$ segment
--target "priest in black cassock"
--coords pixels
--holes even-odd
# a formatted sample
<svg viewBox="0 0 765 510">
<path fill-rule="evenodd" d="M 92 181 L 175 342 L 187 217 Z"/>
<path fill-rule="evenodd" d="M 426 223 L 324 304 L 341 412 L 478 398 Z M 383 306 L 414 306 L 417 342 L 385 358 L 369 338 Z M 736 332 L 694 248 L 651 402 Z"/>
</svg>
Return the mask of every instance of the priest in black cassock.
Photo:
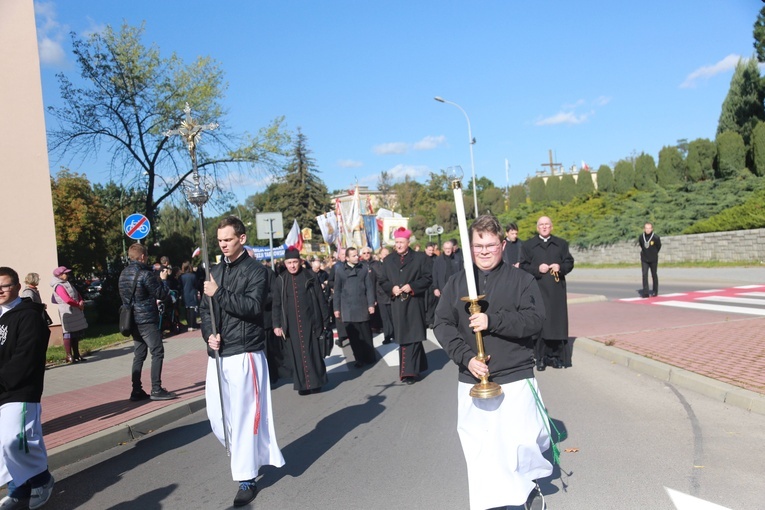
<svg viewBox="0 0 765 510">
<path fill-rule="evenodd" d="M 328 383 L 323 348 L 319 340 L 321 334 L 328 325 L 329 315 L 327 306 L 322 296 L 320 284 L 313 274 L 302 266 L 298 249 L 290 248 L 285 255 L 285 265 L 287 270 L 277 278 L 276 289 L 273 295 L 273 322 L 275 336 L 285 339 L 285 358 L 292 367 L 294 387 L 301 396 L 319 392 L 322 386 Z"/>
<path fill-rule="evenodd" d="M 399 344 L 400 380 L 408 384 L 413 384 L 419 379 L 419 375 L 428 368 L 427 359 L 423 344 L 426 339 L 425 301 L 431 285 L 432 280 L 430 264 L 425 254 L 411 250 L 409 246 L 411 231 L 402 227 L 394 232 L 395 252 L 389 255 L 383 260 L 380 285 L 392 298 L 391 308 L 395 340 Z"/>
<path fill-rule="evenodd" d="M 570 252 L 568 242 L 551 234 L 553 226 L 550 217 L 543 216 L 538 219 L 537 226 L 538 236 L 533 237 L 523 243 L 521 250 L 520 268 L 534 276 L 540 288 L 546 311 L 546 317 L 541 337 L 537 341 L 535 352 L 537 370 L 542 371 L 548 366 L 555 368 L 571 367 L 572 346 L 568 341 L 568 323 L 566 275 L 574 269 L 574 259 Z"/>
</svg>

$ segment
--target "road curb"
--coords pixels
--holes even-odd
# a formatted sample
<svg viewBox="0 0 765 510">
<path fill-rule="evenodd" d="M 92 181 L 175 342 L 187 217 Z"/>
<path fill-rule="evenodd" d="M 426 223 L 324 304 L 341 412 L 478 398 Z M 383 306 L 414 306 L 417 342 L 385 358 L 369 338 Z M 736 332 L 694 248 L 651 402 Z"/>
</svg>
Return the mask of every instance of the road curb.
<svg viewBox="0 0 765 510">
<path fill-rule="evenodd" d="M 72 464 L 78 461 L 127 443 L 151 433 L 162 427 L 205 408 L 205 396 L 201 395 L 190 399 L 177 402 L 127 422 L 70 442 L 48 451 L 48 465 L 52 471 Z"/>
<path fill-rule="evenodd" d="M 758 414 L 765 415 L 765 395 L 729 384 L 677 367 L 641 356 L 637 354 L 584 337 L 577 337 L 574 343 L 574 348 L 627 367 L 639 373 L 644 374 L 685 389 L 691 390 L 732 406 Z"/>
<path fill-rule="evenodd" d="M 602 295 L 580 295 L 576 297 L 571 297 L 567 299 L 567 304 L 575 304 L 597 302 L 603 302 L 608 300 L 606 296 Z"/>
</svg>

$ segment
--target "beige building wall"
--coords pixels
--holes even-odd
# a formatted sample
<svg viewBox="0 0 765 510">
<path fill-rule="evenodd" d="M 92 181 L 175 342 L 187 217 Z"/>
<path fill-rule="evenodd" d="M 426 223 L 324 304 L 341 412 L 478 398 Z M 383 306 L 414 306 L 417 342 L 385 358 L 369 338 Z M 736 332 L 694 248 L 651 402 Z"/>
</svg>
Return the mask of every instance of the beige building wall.
<svg viewBox="0 0 765 510">
<path fill-rule="evenodd" d="M 51 289 L 49 285 L 53 270 L 58 266 L 53 212 L 39 59 L 33 0 L 1 0 L 0 5 L 0 71 L 0 153 L 1 157 L 0 170 L 0 265 L 12 267 L 18 272 L 22 281 L 30 271 L 41 275 L 40 292 L 44 301 L 48 303 L 49 313 L 55 324 L 59 324 L 59 318 L 55 305 L 50 304 Z M 55 328 L 51 340 L 58 336 Z"/>
</svg>

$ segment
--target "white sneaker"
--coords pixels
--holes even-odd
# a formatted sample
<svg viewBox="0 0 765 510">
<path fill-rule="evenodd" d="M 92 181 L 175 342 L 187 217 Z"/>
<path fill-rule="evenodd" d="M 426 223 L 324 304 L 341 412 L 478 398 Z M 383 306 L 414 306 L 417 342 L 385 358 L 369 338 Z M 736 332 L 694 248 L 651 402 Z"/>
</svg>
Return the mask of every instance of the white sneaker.
<svg viewBox="0 0 765 510">
<path fill-rule="evenodd" d="M 43 506 L 50 499 L 55 481 L 53 476 L 51 475 L 49 481 L 42 486 L 38 487 L 33 487 L 31 490 L 31 496 L 29 502 L 29 509 L 34 510 Z"/>
<path fill-rule="evenodd" d="M 19 510 L 29 508 L 29 498 L 14 498 L 10 496 L 6 496 L 0 500 L 0 510 Z"/>
</svg>

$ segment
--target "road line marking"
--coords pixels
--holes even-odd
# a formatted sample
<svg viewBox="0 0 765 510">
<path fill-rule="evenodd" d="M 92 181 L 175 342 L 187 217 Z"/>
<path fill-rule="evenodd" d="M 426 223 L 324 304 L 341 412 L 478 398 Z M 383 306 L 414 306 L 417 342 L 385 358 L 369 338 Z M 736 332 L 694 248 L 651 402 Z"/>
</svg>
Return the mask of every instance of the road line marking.
<svg viewBox="0 0 765 510">
<path fill-rule="evenodd" d="M 719 296 L 710 296 L 698 298 L 699 301 L 715 301 L 727 303 L 733 303 L 753 305 L 765 306 L 765 299 L 757 299 L 741 297 Z"/>
<path fill-rule="evenodd" d="M 730 510 L 730 509 L 690 495 L 669 488 L 665 486 L 664 488 L 671 500 L 677 510 Z"/>
<path fill-rule="evenodd" d="M 765 297 L 765 292 L 747 292 L 749 293 L 745 293 L 739 294 L 743 296 L 758 297 Z"/>
<path fill-rule="evenodd" d="M 754 285 L 738 286 L 732 288 L 741 289 L 746 289 L 761 288 L 764 286 L 761 284 L 757 284 L 759 285 Z"/>
<path fill-rule="evenodd" d="M 704 293 L 710 293 L 723 292 L 726 290 L 724 289 L 710 289 L 708 290 L 703 290 L 697 291 L 695 292 Z"/>
<path fill-rule="evenodd" d="M 744 314 L 765 316 L 765 309 L 760 309 L 720 305 L 716 305 L 692 302 L 674 301 L 655 302 L 654 304 L 658 305 L 675 307 L 701 310 L 716 311 L 720 312 Z"/>
</svg>

